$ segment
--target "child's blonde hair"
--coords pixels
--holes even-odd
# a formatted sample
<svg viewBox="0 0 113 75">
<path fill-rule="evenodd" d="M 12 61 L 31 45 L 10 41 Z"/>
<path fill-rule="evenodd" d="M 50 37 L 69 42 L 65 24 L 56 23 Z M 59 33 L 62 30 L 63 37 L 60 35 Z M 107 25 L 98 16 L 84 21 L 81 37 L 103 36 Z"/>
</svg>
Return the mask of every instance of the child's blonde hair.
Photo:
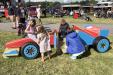
<svg viewBox="0 0 113 75">
<path fill-rule="evenodd" d="M 66 20 L 65 19 L 61 19 L 61 24 L 67 23 L 66 22 Z"/>
</svg>

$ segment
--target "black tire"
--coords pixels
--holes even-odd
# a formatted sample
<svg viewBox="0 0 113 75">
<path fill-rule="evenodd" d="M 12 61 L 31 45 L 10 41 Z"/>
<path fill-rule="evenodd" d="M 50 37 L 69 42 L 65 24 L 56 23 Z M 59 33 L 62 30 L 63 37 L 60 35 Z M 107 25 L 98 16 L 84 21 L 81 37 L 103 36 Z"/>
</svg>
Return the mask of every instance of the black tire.
<svg viewBox="0 0 113 75">
<path fill-rule="evenodd" d="M 97 37 L 94 41 L 93 46 L 96 51 L 100 53 L 104 53 L 108 51 L 110 47 L 110 42 L 108 38 L 101 36 L 99 37 Z"/>
<path fill-rule="evenodd" d="M 38 57 L 39 53 L 39 46 L 34 42 L 28 42 L 30 43 L 26 43 L 22 48 L 21 46 L 21 55 L 26 59 L 34 59 Z"/>
</svg>

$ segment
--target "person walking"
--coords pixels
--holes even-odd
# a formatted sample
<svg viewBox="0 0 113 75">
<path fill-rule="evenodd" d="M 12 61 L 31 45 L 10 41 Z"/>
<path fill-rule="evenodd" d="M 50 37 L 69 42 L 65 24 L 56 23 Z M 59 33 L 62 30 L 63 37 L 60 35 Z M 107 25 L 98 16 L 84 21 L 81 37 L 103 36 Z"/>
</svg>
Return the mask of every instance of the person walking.
<svg viewBox="0 0 113 75">
<path fill-rule="evenodd" d="M 38 8 L 36 8 L 37 16 L 38 19 L 40 24 L 42 24 L 41 17 L 41 5 L 38 5 Z"/>
<path fill-rule="evenodd" d="M 13 22 L 13 24 L 12 28 L 15 29 L 16 29 L 15 18 L 14 19 L 15 15 L 14 17 L 15 11 L 15 10 L 11 4 L 12 3 L 8 3 L 8 14 L 11 22 Z"/>
</svg>

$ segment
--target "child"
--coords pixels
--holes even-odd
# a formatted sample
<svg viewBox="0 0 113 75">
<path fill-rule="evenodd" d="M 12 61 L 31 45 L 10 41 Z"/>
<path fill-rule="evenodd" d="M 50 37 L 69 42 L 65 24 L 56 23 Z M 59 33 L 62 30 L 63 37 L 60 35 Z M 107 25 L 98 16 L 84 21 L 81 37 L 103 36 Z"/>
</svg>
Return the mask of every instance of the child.
<svg viewBox="0 0 113 75">
<path fill-rule="evenodd" d="M 41 57 L 41 61 L 44 63 L 45 60 L 44 55 L 45 52 L 48 52 L 49 60 L 50 58 L 49 51 L 51 50 L 49 40 L 49 36 L 47 32 L 45 30 L 43 26 L 38 26 L 36 27 L 37 31 L 37 34 L 38 32 L 37 37 L 37 44 L 39 45 L 40 49 Z"/>
<path fill-rule="evenodd" d="M 63 51 L 64 54 L 65 52 L 64 53 L 65 48 L 61 49 L 64 42 L 65 42 L 65 38 L 67 34 L 67 29 L 71 28 L 69 26 L 69 24 L 64 20 L 66 19 L 62 19 L 61 22 L 59 29 L 58 38 L 59 36 L 58 40 L 59 39 L 58 43 L 58 47 L 56 53 L 56 54 L 61 55 Z"/>
<path fill-rule="evenodd" d="M 62 19 L 61 22 L 59 29 L 59 39 L 62 40 L 63 40 L 63 37 L 64 39 L 67 33 L 67 29 L 69 28 L 69 24 L 64 20 L 66 19 Z"/>
<path fill-rule="evenodd" d="M 25 33 L 27 33 L 27 36 L 33 40 L 36 41 L 36 20 L 35 19 L 31 19 L 28 23 L 26 30 L 25 28 Z"/>
<path fill-rule="evenodd" d="M 67 35 L 66 38 L 67 52 L 67 53 L 72 54 L 71 59 L 77 59 L 77 55 L 78 56 L 84 53 L 85 52 L 85 48 L 81 41 L 80 40 L 80 39 L 76 32 L 72 30 L 69 30 Z"/>
</svg>

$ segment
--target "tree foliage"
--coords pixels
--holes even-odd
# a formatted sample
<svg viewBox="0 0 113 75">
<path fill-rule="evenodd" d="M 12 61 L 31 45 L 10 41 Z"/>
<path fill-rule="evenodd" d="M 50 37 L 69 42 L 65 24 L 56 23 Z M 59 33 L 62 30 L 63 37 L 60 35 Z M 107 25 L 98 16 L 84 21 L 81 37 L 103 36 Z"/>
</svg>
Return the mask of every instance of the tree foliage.
<svg viewBox="0 0 113 75">
<path fill-rule="evenodd" d="M 0 0 L 0 3 L 3 3 L 7 0 Z"/>
<path fill-rule="evenodd" d="M 83 5 L 89 5 L 93 4 L 93 5 L 97 3 L 97 1 L 95 0 L 87 0 L 83 1 L 80 1 L 80 4 Z"/>
<path fill-rule="evenodd" d="M 0 2 L 3 2 L 5 0 L 0 0 Z"/>
<path fill-rule="evenodd" d="M 97 1 L 95 0 L 83 0 L 79 2 L 78 1 L 74 2 L 70 3 L 72 4 L 76 4 L 85 5 L 91 5 L 92 4 L 93 5 L 97 3 Z M 66 4 L 71 4 L 69 3 L 63 3 Z"/>
<path fill-rule="evenodd" d="M 57 8 L 61 6 L 61 3 L 59 2 L 50 2 L 44 1 L 46 2 L 27 2 L 26 5 L 27 6 L 31 5 L 36 6 L 41 5 L 42 8 L 50 8 L 54 7 Z"/>
</svg>

